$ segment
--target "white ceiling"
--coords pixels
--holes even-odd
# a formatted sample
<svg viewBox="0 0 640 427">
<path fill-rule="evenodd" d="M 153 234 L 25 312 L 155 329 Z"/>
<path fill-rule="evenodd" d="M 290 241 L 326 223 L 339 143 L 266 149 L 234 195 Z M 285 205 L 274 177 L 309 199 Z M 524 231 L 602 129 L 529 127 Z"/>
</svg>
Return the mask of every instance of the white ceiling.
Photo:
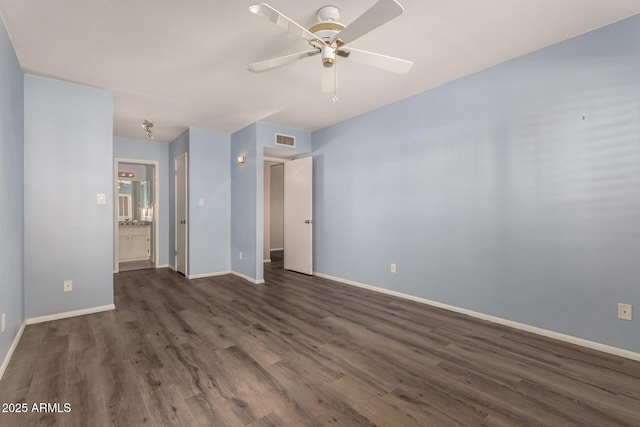
<svg viewBox="0 0 640 427">
<path fill-rule="evenodd" d="M 260 120 L 300 129 L 316 130 L 540 48 L 608 24 L 640 12 L 640 0 L 399 0 L 405 8 L 405 14 L 352 43 L 354 47 L 411 60 L 416 64 L 408 74 L 399 76 L 339 58 L 339 102 L 333 103 L 330 95 L 321 94 L 320 57 L 308 58 L 278 69 L 259 74 L 250 73 L 246 67 L 249 63 L 304 50 L 307 43 L 247 10 L 253 0 L 0 0 L 0 12 L 25 72 L 108 89 L 114 92 L 114 135 L 133 138 L 146 138 L 140 124 L 144 118 L 154 122 L 154 135 L 158 141 L 171 141 L 189 126 L 231 132 Z M 329 3 L 341 8 L 341 21 L 347 25 L 374 4 L 376 0 L 269 0 L 269 4 L 307 28 L 314 23 L 316 10 Z"/>
</svg>

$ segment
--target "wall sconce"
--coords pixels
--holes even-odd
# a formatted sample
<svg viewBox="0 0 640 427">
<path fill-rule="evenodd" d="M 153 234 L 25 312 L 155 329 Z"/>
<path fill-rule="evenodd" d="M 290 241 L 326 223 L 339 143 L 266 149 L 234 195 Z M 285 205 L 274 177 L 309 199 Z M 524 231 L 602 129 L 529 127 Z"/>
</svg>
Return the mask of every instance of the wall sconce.
<svg viewBox="0 0 640 427">
<path fill-rule="evenodd" d="M 245 157 L 244 155 L 240 155 L 237 157 L 237 161 L 239 164 L 243 164 L 245 161 Z"/>
</svg>

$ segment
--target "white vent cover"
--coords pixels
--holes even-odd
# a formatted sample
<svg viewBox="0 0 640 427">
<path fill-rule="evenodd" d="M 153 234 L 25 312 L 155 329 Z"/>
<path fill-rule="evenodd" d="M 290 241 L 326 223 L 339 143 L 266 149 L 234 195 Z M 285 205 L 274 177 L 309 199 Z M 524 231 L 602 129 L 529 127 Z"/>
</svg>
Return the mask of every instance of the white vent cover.
<svg viewBox="0 0 640 427">
<path fill-rule="evenodd" d="M 288 135 L 276 133 L 275 136 L 275 144 L 277 145 L 290 147 L 294 147 L 296 146 L 295 139 L 296 141 L 295 136 Z"/>
</svg>

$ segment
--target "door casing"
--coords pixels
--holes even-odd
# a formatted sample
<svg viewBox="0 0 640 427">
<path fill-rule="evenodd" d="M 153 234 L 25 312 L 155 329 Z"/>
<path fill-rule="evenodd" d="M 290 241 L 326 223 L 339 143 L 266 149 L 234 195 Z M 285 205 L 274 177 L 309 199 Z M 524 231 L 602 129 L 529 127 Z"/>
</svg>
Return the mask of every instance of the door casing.
<svg viewBox="0 0 640 427">
<path fill-rule="evenodd" d="M 113 273 L 119 273 L 119 246 L 118 201 L 118 171 L 120 163 L 136 164 L 148 166 L 149 165 L 154 166 L 154 187 L 153 222 L 153 241 L 154 263 L 156 269 L 159 265 L 159 221 L 159 190 L 158 186 L 159 178 L 159 172 L 158 161 L 143 160 L 126 158 L 114 158 L 114 247 L 114 262 Z"/>
</svg>

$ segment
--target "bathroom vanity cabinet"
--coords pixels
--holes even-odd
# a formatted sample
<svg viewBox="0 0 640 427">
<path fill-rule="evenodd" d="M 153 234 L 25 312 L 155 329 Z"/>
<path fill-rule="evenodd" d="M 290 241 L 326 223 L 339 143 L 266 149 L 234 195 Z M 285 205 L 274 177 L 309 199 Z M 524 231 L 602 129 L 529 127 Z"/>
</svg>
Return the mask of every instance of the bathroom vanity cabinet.
<svg viewBox="0 0 640 427">
<path fill-rule="evenodd" d="M 151 252 L 150 249 L 150 239 L 151 225 L 119 225 L 119 262 L 149 260 Z"/>
</svg>

